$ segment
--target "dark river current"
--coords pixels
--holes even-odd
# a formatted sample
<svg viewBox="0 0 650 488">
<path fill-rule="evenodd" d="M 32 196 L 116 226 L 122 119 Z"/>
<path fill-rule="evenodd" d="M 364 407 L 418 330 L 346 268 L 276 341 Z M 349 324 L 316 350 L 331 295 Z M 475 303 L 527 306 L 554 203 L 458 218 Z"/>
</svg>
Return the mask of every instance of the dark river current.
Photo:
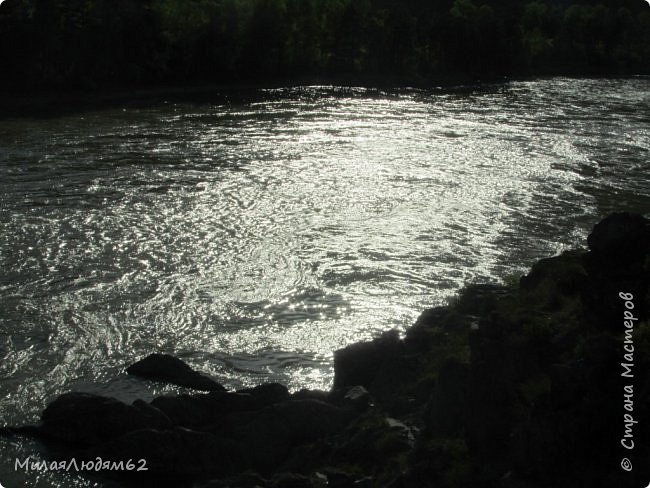
<svg viewBox="0 0 650 488">
<path fill-rule="evenodd" d="M 126 376 L 123 367 L 154 351 L 173 353 L 231 389 L 277 380 L 293 390 L 305 387 L 327 389 L 333 381 L 332 351 L 388 329 L 409 327 L 424 308 L 445 303 L 464 283 L 513 281 L 536 260 L 583 244 L 592 226 L 610 211 L 650 212 L 650 79 L 600 80 L 558 78 L 475 87 L 425 90 L 382 90 L 323 86 L 217 93 L 208 103 L 172 102 L 82 112 L 58 117 L 1 119 L 0 131 L 0 425 L 33 422 L 48 402 L 65 391 L 81 390 L 132 401 L 175 390 Z M 72 474 L 14 472 L 14 459 L 40 455 L 33 442 L 0 439 L 0 482 L 10 486 L 94 486 Z"/>
</svg>

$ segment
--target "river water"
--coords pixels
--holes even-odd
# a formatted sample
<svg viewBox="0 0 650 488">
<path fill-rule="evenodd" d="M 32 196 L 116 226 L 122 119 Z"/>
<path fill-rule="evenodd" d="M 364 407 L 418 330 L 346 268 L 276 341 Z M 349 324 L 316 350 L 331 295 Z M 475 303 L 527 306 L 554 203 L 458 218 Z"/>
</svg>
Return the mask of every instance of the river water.
<svg viewBox="0 0 650 488">
<path fill-rule="evenodd" d="M 484 86 L 425 90 L 311 87 L 219 92 L 207 100 L 129 105 L 62 116 L 0 119 L 0 425 L 35 421 L 47 402 L 65 391 L 80 390 L 131 400 L 175 390 L 126 376 L 123 367 L 154 351 L 173 353 L 231 389 L 276 380 L 291 387 L 329 388 L 332 380 L 332 351 L 391 328 L 406 329 L 424 308 L 443 303 L 466 283 L 509 281 L 520 275 L 536 260 L 582 244 L 594 223 L 612 211 L 650 212 L 650 78 L 600 80 L 555 78 Z M 34 486 L 93 485 L 67 475 L 13 473 L 15 456 L 37 455 L 32 442 L 0 440 L 0 482 Z"/>
</svg>

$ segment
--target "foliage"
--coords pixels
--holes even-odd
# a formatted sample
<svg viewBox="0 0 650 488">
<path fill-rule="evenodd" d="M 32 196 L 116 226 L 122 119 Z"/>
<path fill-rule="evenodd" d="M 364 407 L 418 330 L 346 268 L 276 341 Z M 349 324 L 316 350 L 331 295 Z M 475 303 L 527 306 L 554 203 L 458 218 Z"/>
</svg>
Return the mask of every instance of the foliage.
<svg viewBox="0 0 650 488">
<path fill-rule="evenodd" d="M 447 77 L 484 77 L 539 74 L 647 74 L 650 58 L 650 13 L 642 2 L 633 1 L 594 3 L 581 1 L 535 0 L 527 2 L 512 0 L 408 0 L 401 2 L 394 0 L 9 0 L 0 7 L 0 55 L 5 69 L 1 84 L 6 88 L 62 87 L 81 88 L 148 85 L 153 83 L 265 81 L 292 78 L 346 78 L 419 82 Z"/>
</svg>

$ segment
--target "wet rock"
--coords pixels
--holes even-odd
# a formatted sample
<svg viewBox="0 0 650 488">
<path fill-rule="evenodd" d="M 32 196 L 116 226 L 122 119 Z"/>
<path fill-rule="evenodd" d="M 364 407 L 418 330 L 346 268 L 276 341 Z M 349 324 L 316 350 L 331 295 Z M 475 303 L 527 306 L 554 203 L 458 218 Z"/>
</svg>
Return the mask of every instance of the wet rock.
<svg viewBox="0 0 650 488">
<path fill-rule="evenodd" d="M 77 445 L 93 445 L 138 429 L 149 428 L 154 428 L 158 429 L 170 427 L 171 423 L 168 417 L 159 410 L 151 406 L 145 406 L 144 402 L 137 402 L 133 405 L 128 405 L 113 398 L 104 397 L 87 393 L 72 392 L 62 395 L 48 405 L 42 414 L 42 422 L 41 431 L 44 436 Z"/>
<path fill-rule="evenodd" d="M 185 387 L 206 391 L 224 391 L 225 389 L 222 385 L 194 370 L 182 360 L 170 355 L 154 353 L 128 367 L 126 371 L 128 374 L 151 380 L 161 381 Z"/>
</svg>

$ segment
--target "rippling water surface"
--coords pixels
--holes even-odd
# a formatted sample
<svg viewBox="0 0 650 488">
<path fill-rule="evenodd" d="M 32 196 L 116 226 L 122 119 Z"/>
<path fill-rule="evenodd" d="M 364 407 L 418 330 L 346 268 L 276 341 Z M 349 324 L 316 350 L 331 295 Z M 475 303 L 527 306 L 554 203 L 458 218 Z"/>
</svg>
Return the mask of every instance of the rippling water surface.
<svg viewBox="0 0 650 488">
<path fill-rule="evenodd" d="M 210 103 L 168 103 L 94 111 L 53 118 L 0 120 L 0 393 L 0 425 L 36 421 L 39 412 L 55 395 L 75 389 L 131 400 L 170 390 L 125 376 L 124 366 L 153 351 L 171 352 L 231 388 L 278 380 L 292 388 L 328 388 L 332 379 L 332 351 L 390 328 L 409 327 L 423 308 L 442 303 L 466 282 L 503 280 L 520 274 L 535 260 L 581 244 L 597 219 L 614 210 L 650 212 L 650 79 L 609 80 L 553 79 L 449 90 L 379 90 L 326 87 L 292 88 L 216 94 Z M 13 457 L 33 454 L 33 445 L 4 441 L 0 482 L 11 476 L 29 486 L 69 485 L 70 479 L 45 475 L 20 477 L 13 473 Z"/>
</svg>

